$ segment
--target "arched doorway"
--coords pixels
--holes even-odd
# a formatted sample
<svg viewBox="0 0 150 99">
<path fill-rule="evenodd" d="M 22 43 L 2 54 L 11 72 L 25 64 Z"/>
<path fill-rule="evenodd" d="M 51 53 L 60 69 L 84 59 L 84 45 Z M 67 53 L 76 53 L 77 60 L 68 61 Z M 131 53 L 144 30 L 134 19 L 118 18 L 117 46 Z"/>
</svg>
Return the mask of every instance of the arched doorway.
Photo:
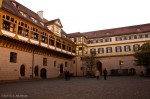
<svg viewBox="0 0 150 99">
<path fill-rule="evenodd" d="M 97 62 L 97 69 L 100 71 L 100 75 L 102 75 L 102 64 L 99 60 L 99 62 Z"/>
<path fill-rule="evenodd" d="M 61 64 L 60 67 L 60 72 L 62 75 L 63 71 L 63 64 Z"/>
<path fill-rule="evenodd" d="M 20 74 L 21 76 L 25 76 L 25 66 L 23 65 L 21 65 L 20 70 Z"/>
<path fill-rule="evenodd" d="M 37 65 L 34 69 L 34 72 L 35 76 L 39 76 L 39 71 L 38 73 L 39 69 Z"/>
<path fill-rule="evenodd" d="M 47 72 L 45 68 L 42 68 L 40 72 L 41 79 L 42 78 L 46 78 L 47 76 L 47 74 L 46 76 Z"/>
</svg>

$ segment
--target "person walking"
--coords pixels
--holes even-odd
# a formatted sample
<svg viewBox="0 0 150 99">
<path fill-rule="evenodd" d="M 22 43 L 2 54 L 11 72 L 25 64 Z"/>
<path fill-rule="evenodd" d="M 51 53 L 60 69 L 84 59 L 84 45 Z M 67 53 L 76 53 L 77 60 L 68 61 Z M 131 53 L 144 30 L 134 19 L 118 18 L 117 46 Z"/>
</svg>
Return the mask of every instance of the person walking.
<svg viewBox="0 0 150 99">
<path fill-rule="evenodd" d="M 97 79 L 98 80 L 99 80 L 100 72 L 99 70 L 96 70 L 95 75 Z"/>
<path fill-rule="evenodd" d="M 64 71 L 65 80 L 69 79 L 68 78 L 67 75 L 67 70 Z"/>
<path fill-rule="evenodd" d="M 107 72 L 106 67 L 103 71 L 104 76 L 104 80 L 108 79 L 107 78 Z"/>
</svg>

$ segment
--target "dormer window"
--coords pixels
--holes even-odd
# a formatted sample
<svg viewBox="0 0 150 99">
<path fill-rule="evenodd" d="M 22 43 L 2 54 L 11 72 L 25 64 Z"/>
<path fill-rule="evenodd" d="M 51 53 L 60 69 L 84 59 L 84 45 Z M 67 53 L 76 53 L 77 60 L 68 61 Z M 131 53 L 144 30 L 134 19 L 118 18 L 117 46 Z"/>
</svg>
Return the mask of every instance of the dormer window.
<svg viewBox="0 0 150 99">
<path fill-rule="evenodd" d="M 27 17 L 27 14 L 23 13 L 25 12 L 19 11 L 22 15 L 22 16 Z"/>
<path fill-rule="evenodd" d="M 35 19 L 34 22 L 37 23 L 39 21 Z"/>
<path fill-rule="evenodd" d="M 31 19 L 36 23 L 39 21 L 34 18 L 32 16 Z"/>
<path fill-rule="evenodd" d="M 108 33 L 107 31 L 106 35 L 110 35 L 109 31 Z"/>
<path fill-rule="evenodd" d="M 14 2 L 11 3 L 17 8 L 20 6 Z"/>
<path fill-rule="evenodd" d="M 40 22 L 41 25 L 44 26 L 44 23 Z"/>
<path fill-rule="evenodd" d="M 16 3 L 12 2 L 12 3 L 16 8 L 17 4 Z"/>
<path fill-rule="evenodd" d="M 142 30 L 138 28 L 137 31 L 140 32 Z"/>
</svg>

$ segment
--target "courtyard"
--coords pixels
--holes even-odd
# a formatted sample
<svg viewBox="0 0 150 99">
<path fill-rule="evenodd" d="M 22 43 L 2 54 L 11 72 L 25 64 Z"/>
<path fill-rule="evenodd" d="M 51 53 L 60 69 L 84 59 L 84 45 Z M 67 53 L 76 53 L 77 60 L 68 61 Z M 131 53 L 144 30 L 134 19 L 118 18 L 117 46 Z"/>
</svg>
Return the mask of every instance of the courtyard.
<svg viewBox="0 0 150 99">
<path fill-rule="evenodd" d="M 0 81 L 0 99 L 149 99 L 150 95 L 150 78 L 146 78 L 137 76 L 125 76 L 111 77 L 111 76 L 106 80 L 103 79 L 102 75 L 99 80 L 95 80 L 97 79 L 95 78 L 75 77 L 68 81 L 66 81 L 62 78 L 52 79 L 47 79 L 29 80 L 9 81 Z"/>
</svg>

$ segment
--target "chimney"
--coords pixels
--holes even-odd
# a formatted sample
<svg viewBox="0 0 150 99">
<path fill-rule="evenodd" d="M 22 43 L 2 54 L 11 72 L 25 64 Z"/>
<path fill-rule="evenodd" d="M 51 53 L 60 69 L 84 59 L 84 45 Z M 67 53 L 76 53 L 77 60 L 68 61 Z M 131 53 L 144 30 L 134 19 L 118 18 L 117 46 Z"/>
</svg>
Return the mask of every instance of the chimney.
<svg viewBox="0 0 150 99">
<path fill-rule="evenodd" d="M 37 13 L 42 20 L 43 18 L 43 11 L 41 10 L 42 11 L 38 11 Z"/>
</svg>

